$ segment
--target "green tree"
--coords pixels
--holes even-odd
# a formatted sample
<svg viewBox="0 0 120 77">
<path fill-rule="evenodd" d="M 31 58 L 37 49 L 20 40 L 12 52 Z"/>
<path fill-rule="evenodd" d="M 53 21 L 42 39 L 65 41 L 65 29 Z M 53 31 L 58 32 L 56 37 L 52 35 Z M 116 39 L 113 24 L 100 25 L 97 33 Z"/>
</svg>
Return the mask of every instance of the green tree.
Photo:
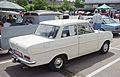
<svg viewBox="0 0 120 77">
<path fill-rule="evenodd" d="M 47 10 L 57 11 L 57 9 L 56 0 L 50 0 L 52 1 L 51 4 L 50 3 L 47 7 Z"/>
<path fill-rule="evenodd" d="M 79 3 L 82 3 L 80 2 L 84 0 L 75 0 L 75 7 L 78 8 L 83 8 L 84 6 L 85 5 Z"/>
<path fill-rule="evenodd" d="M 47 9 L 47 6 L 48 4 L 46 0 L 33 0 L 34 8 L 36 10 L 43 10 Z"/>
<path fill-rule="evenodd" d="M 25 6 L 29 4 L 28 0 L 23 0 L 23 6 Z"/>
<path fill-rule="evenodd" d="M 28 1 L 29 0 L 15 0 L 14 2 L 18 3 L 19 5 L 24 7 L 25 6 L 29 4 Z"/>
<path fill-rule="evenodd" d="M 52 6 L 54 5 L 48 5 L 47 8 L 47 10 L 57 11 L 57 9 L 56 5 Z"/>
<path fill-rule="evenodd" d="M 62 9 L 65 10 L 70 10 L 70 3 L 66 0 L 64 0 L 62 5 Z"/>
<path fill-rule="evenodd" d="M 24 7 L 26 11 L 33 11 L 34 9 L 34 5 L 33 4 L 29 4 L 25 6 Z"/>
</svg>

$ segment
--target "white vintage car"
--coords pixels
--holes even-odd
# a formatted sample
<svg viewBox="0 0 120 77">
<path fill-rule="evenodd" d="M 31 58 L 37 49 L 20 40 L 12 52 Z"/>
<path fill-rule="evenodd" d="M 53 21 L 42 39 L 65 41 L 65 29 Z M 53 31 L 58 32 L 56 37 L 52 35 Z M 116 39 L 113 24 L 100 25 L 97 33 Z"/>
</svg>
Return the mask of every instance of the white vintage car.
<svg viewBox="0 0 120 77">
<path fill-rule="evenodd" d="M 90 25 L 89 27 L 89 22 L 86 20 L 80 20 L 67 19 L 63 20 L 54 20 L 41 22 L 35 33 L 36 34 L 27 35 L 11 38 L 9 41 L 11 48 L 12 49 L 10 53 L 11 53 L 14 59 L 13 58 L 13 62 L 18 62 L 22 63 L 31 67 L 45 64 L 49 64 L 50 68 L 55 71 L 58 71 L 63 68 L 67 60 L 69 60 L 83 55 L 88 54 L 93 52 L 98 51 L 102 54 L 104 54 L 108 52 L 110 43 L 112 39 L 113 36 L 111 32 L 109 31 L 94 31 Z"/>
</svg>

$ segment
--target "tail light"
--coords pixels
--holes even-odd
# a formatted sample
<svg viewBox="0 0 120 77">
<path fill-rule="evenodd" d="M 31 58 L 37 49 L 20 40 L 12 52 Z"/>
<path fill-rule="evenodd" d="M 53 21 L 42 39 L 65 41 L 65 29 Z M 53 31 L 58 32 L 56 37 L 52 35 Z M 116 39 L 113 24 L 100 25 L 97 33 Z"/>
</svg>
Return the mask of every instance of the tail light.
<svg viewBox="0 0 120 77">
<path fill-rule="evenodd" d="M 119 28 L 115 28 L 115 30 L 119 30 Z"/>
<path fill-rule="evenodd" d="M 24 59 L 28 61 L 30 61 L 31 58 L 28 56 L 24 55 Z"/>
</svg>

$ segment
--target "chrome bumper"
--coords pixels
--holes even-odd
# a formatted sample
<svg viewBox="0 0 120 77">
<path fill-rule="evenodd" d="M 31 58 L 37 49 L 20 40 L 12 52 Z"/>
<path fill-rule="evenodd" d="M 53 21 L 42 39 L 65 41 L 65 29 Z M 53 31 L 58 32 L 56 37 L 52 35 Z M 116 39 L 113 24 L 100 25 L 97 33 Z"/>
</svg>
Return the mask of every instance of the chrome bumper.
<svg viewBox="0 0 120 77">
<path fill-rule="evenodd" d="M 12 62 L 16 63 L 14 62 L 22 63 L 26 65 L 30 65 L 35 64 L 37 63 L 34 61 L 28 61 L 18 56 L 11 52 L 9 53 L 11 54 L 13 58 Z"/>
<path fill-rule="evenodd" d="M 120 33 L 120 31 L 112 31 L 112 33 Z"/>
<path fill-rule="evenodd" d="M 34 61 L 28 61 L 22 58 L 18 57 L 13 57 L 13 62 L 17 62 L 22 63 L 27 65 L 31 65 L 37 63 Z"/>
</svg>

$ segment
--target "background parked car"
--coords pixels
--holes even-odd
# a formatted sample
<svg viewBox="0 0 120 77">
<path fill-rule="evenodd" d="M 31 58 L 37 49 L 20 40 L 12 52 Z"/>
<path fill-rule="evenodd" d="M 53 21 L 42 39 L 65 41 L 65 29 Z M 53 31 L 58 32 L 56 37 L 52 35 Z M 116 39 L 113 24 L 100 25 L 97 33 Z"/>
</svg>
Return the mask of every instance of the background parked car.
<svg viewBox="0 0 120 77">
<path fill-rule="evenodd" d="M 116 11 L 113 15 L 114 18 L 120 18 L 120 11 Z"/>
<path fill-rule="evenodd" d="M 59 17 L 63 14 L 59 12 L 50 11 L 42 10 L 35 10 L 37 11 L 33 11 L 27 12 L 24 14 L 22 23 L 16 24 L 18 25 L 13 25 L 10 27 L 3 27 L 1 31 L 1 35 L 0 39 L 1 43 L 0 44 L 1 44 L 0 48 L 4 50 L 8 50 L 10 48 L 8 40 L 10 39 L 8 38 L 10 38 L 23 35 L 30 34 L 34 33 L 36 29 L 41 21 L 50 20 L 54 20 L 59 19 Z M 26 20 L 29 20 L 31 23 L 29 26 L 28 21 L 26 24 Z M 1 53 L 5 53 L 7 52 L 1 51 L 0 50 L 0 55 Z"/>
<path fill-rule="evenodd" d="M 120 24 L 115 21 L 115 20 L 111 18 L 106 16 L 102 16 L 103 21 L 101 25 L 101 30 L 106 31 L 110 31 L 114 34 L 119 34 L 120 32 Z M 86 16 L 88 17 L 83 17 L 90 22 L 93 27 L 92 21 L 93 19 L 93 16 Z"/>
<path fill-rule="evenodd" d="M 119 34 L 120 32 L 120 24 L 118 23 L 113 19 L 109 17 L 103 16 L 102 19 L 103 17 L 103 22 L 101 26 L 101 29 L 105 31 L 110 31 L 114 34 Z"/>
</svg>

